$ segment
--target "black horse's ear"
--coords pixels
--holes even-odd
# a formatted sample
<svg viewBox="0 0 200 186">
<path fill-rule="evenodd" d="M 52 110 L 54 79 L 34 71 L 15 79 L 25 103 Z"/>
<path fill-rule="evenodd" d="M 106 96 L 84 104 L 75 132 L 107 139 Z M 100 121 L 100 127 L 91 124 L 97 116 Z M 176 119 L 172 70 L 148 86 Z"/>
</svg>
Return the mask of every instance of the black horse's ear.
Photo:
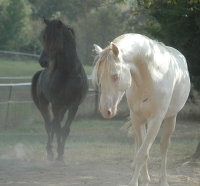
<svg viewBox="0 0 200 186">
<path fill-rule="evenodd" d="M 46 26 L 49 22 L 49 20 L 48 20 L 44 17 L 43 17 L 45 25 L 46 23 Z"/>
<path fill-rule="evenodd" d="M 62 22 L 59 20 L 57 24 L 57 28 L 60 29 L 61 29 L 62 25 Z"/>
</svg>

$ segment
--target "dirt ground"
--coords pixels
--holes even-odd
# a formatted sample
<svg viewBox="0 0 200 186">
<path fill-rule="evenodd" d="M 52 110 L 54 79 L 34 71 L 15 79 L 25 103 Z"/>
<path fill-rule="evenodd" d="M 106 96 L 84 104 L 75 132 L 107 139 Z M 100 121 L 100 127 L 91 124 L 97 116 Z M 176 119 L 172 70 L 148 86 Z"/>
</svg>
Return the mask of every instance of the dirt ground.
<svg viewBox="0 0 200 186">
<path fill-rule="evenodd" d="M 60 163 L 47 161 L 46 157 L 34 158 L 19 158 L 24 155 L 21 150 L 18 158 L 4 155 L 5 156 L 0 156 L 0 186 L 86 186 L 84 185 L 93 186 L 128 186 L 132 176 L 131 163 L 132 163 L 131 158 L 127 159 L 123 157 L 113 158 L 110 155 L 109 158 L 94 158 L 95 154 L 92 150 L 94 147 L 99 149 L 97 155 L 101 153 L 106 144 L 100 145 L 93 145 L 89 150 L 82 146 L 72 146 L 68 143 L 67 152 L 65 158 L 66 164 L 64 165 Z M 168 180 L 169 186 L 200 186 L 200 161 L 188 163 L 178 162 L 173 163 L 172 159 L 169 158 L 167 164 Z M 151 179 L 149 186 L 159 186 L 158 180 L 160 169 L 160 158 L 150 156 L 148 163 L 149 172 Z M 199 126 L 199 121 L 197 126 L 187 125 L 185 121 L 184 128 L 178 125 L 175 131 L 174 139 L 183 133 L 180 129 L 185 129 L 185 134 L 188 130 L 191 137 L 191 131 L 195 131 Z M 81 152 L 81 151 L 86 150 L 87 158 L 83 158 Z M 75 157 L 73 153 L 71 155 L 72 150 L 76 151 L 77 156 Z M 41 151 L 45 151 L 43 145 Z M 22 148 L 19 144 L 18 148 Z M 115 154 L 118 151 L 114 151 Z M 112 145 L 111 148 L 115 146 Z"/>
<path fill-rule="evenodd" d="M 92 160 L 78 160 L 74 161 L 71 157 L 67 160 L 65 165 L 59 163 L 53 162 L 49 162 L 46 160 L 37 161 L 35 160 L 28 160 L 10 159 L 5 157 L 0 159 L 0 186 L 66 186 L 82 186 L 86 185 L 97 186 L 123 186 L 128 185 L 131 179 L 131 161 L 115 160 L 96 161 Z M 200 186 L 200 164 L 196 163 L 192 163 L 179 166 L 169 166 L 168 171 L 168 178 L 170 186 Z M 149 171 L 151 179 L 150 186 L 155 186 L 159 185 L 158 180 L 159 168 L 160 162 L 156 160 L 149 160 Z"/>
</svg>

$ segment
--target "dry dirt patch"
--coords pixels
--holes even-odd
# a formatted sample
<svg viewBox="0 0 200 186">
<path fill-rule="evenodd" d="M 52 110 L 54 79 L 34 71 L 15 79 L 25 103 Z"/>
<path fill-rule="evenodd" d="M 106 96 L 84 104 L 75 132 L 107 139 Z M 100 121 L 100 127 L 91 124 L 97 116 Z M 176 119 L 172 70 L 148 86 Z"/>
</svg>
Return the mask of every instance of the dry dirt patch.
<svg viewBox="0 0 200 186">
<path fill-rule="evenodd" d="M 66 165 L 47 161 L 45 157 L 46 134 L 35 136 L 31 136 L 31 142 L 29 146 L 24 143 L 30 139 L 26 136 L 26 140 L 20 138 L 19 141 L 25 144 L 18 144 L 12 145 L 15 141 L 7 145 L 2 145 L 0 150 L 0 186 L 86 186 L 127 186 L 130 182 L 132 173 L 131 168 L 132 159 L 133 159 L 134 146 L 131 139 L 123 140 L 126 138 L 119 132 L 118 134 L 119 126 L 110 128 L 107 124 L 100 126 L 100 123 L 94 127 L 92 123 L 87 127 L 81 129 L 82 123 L 75 123 L 70 134 L 71 135 L 66 144 L 66 150 L 65 157 Z M 200 186 L 200 165 L 198 162 L 182 164 L 184 163 L 183 159 L 193 152 L 186 152 L 193 143 L 195 150 L 196 142 L 192 140 L 196 138 L 198 131 L 199 123 L 179 121 L 177 127 L 173 136 L 171 148 L 169 149 L 168 162 L 168 178 L 170 186 Z M 160 169 L 159 147 L 158 142 L 160 137 L 160 133 L 152 148 L 148 164 L 151 181 L 149 186 L 157 186 Z M 33 143 L 40 136 L 43 143 Z M 8 139 L 2 138 L 6 144 Z M 4 152 L 8 149 L 10 149 L 8 152 Z"/>
<path fill-rule="evenodd" d="M 130 169 L 131 161 L 113 160 L 81 160 L 76 159 L 76 162 L 70 158 L 65 165 L 60 164 L 55 162 L 49 162 L 45 160 L 38 161 L 34 160 L 26 160 L 12 159 L 0 158 L 0 186 L 36 186 L 40 185 L 45 186 L 80 186 L 84 185 L 99 186 L 122 186 L 126 185 L 130 182 L 131 176 L 131 167 Z M 189 164 L 182 166 L 174 166 L 168 169 L 168 177 L 170 186 L 200 186 L 200 166 L 197 164 Z M 149 170 L 151 178 L 150 186 L 154 186 L 158 185 L 158 179 L 159 167 L 160 163 L 156 160 L 150 160 L 149 165 Z"/>
</svg>

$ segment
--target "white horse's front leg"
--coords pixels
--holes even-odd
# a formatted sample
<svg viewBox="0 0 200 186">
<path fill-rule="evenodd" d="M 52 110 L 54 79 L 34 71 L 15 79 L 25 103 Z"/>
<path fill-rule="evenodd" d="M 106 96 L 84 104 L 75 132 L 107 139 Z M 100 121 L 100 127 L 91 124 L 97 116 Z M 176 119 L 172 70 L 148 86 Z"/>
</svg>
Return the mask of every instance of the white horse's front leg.
<svg viewBox="0 0 200 186">
<path fill-rule="evenodd" d="M 176 123 L 176 114 L 175 116 L 168 118 L 167 117 L 164 121 L 164 125 L 163 134 L 161 138 L 160 144 L 161 156 L 161 172 L 159 180 L 161 185 L 162 186 L 169 186 L 167 182 L 166 164 L 167 160 L 167 152 L 170 145 L 170 140 L 171 136 L 174 131 Z"/>
<path fill-rule="evenodd" d="M 136 117 L 131 117 L 132 119 L 131 118 L 133 124 L 134 130 L 135 145 L 135 153 L 134 160 L 131 166 L 133 173 L 135 172 L 136 168 L 136 161 L 137 153 L 143 141 L 146 134 L 146 131 L 145 124 L 142 124 L 137 121 L 136 122 Z M 137 185 L 140 183 L 142 183 L 143 186 L 148 186 L 150 179 L 148 172 L 147 166 L 147 162 L 146 162 L 143 167 L 140 175 L 140 171 L 139 174 L 137 181 L 136 179 L 134 185 L 136 184 Z M 129 184 L 134 184 L 132 183 L 131 183 Z"/>
<path fill-rule="evenodd" d="M 147 133 L 142 144 L 137 152 L 134 163 L 135 169 L 132 180 L 131 179 L 130 186 L 138 186 L 138 180 L 140 172 L 143 167 L 147 162 L 147 160 L 149 156 L 149 151 L 155 138 L 157 135 L 158 131 L 159 131 L 162 120 L 159 118 L 154 117 L 152 120 L 148 121 L 148 126 Z M 145 180 L 147 181 L 143 180 L 142 186 L 148 186 L 149 181 L 150 179 Z M 137 133 L 141 133 L 141 128 L 140 130 L 138 126 L 138 130 L 134 132 Z M 137 127 L 136 128 L 133 129 L 136 129 Z"/>
<path fill-rule="evenodd" d="M 142 139 L 137 139 L 137 137 L 134 131 L 135 145 L 135 153 L 134 160 L 131 166 L 131 167 L 133 171 L 134 174 L 135 168 L 135 159 L 137 152 L 139 149 L 141 145 L 145 135 L 146 135 L 146 129 L 145 125 L 141 125 Z M 144 185 L 148 185 L 149 181 L 150 181 L 150 177 L 148 173 L 147 162 L 146 162 L 141 171 L 141 175 L 140 173 L 138 180 L 138 184 L 142 183 Z"/>
<path fill-rule="evenodd" d="M 134 131 L 134 135 L 135 143 L 135 147 L 134 158 L 133 162 L 131 166 L 132 172 L 133 170 L 132 177 L 134 173 L 136 167 L 135 166 L 135 159 L 137 152 L 139 148 L 140 147 L 138 142 L 139 140 L 138 141 L 137 137 L 135 133 L 135 129 Z M 138 181 L 138 185 L 141 181 L 141 175 L 139 175 Z"/>
</svg>

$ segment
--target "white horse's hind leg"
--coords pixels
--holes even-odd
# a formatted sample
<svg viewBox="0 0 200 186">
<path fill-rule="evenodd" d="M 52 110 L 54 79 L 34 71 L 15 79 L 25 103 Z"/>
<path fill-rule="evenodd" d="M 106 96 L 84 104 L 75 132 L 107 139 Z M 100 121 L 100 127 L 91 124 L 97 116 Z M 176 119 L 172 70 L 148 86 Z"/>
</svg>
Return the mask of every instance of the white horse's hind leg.
<svg viewBox="0 0 200 186">
<path fill-rule="evenodd" d="M 164 125 L 163 134 L 161 138 L 160 144 L 161 156 L 161 172 L 159 180 L 161 185 L 162 186 L 169 186 L 167 182 L 166 164 L 167 160 L 167 153 L 170 143 L 170 139 L 173 132 L 175 128 L 176 122 L 176 114 L 175 116 L 168 118 L 167 117 L 164 121 Z"/>
<path fill-rule="evenodd" d="M 141 146 L 137 152 L 134 163 L 135 169 L 132 180 L 131 179 L 130 186 L 138 186 L 138 180 L 140 172 L 143 167 L 147 162 L 148 157 L 149 155 L 149 151 L 155 138 L 156 137 L 161 125 L 162 119 L 154 117 L 153 119 L 148 122 L 148 127 L 146 135 L 143 142 Z M 148 186 L 148 182 L 144 183 L 143 181 L 142 186 Z M 135 131 L 136 134 L 137 132 L 137 134 L 142 131 L 141 130 Z M 137 129 L 137 127 L 134 127 L 134 129 Z M 140 128 L 139 126 L 138 129 Z"/>
</svg>

